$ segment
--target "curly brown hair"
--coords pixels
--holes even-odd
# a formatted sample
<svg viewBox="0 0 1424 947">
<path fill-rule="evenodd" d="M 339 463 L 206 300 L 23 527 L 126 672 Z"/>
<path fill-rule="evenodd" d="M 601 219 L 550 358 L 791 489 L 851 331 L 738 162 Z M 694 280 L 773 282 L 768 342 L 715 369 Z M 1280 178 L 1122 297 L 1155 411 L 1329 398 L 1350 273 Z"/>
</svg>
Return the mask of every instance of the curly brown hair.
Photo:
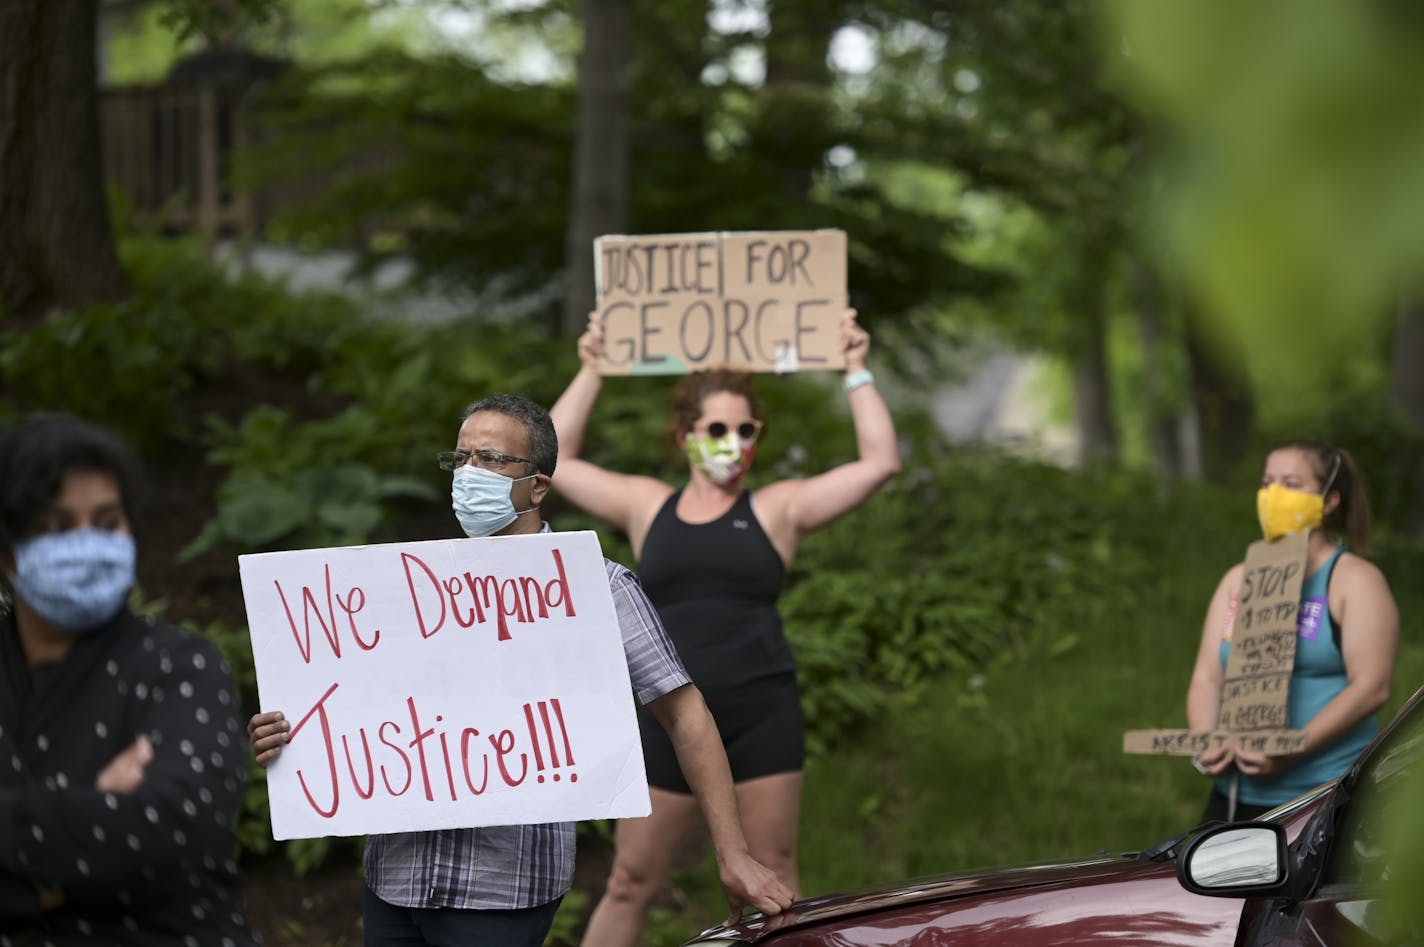
<svg viewBox="0 0 1424 947">
<path fill-rule="evenodd" d="M 723 392 L 743 397 L 747 400 L 752 417 L 763 423 L 762 436 L 766 430 L 766 419 L 762 407 L 753 390 L 750 373 L 719 369 L 690 373 L 681 379 L 672 392 L 669 403 L 669 420 L 665 433 L 671 449 L 676 453 L 681 452 L 683 438 L 702 416 L 704 400 L 710 395 Z"/>
</svg>

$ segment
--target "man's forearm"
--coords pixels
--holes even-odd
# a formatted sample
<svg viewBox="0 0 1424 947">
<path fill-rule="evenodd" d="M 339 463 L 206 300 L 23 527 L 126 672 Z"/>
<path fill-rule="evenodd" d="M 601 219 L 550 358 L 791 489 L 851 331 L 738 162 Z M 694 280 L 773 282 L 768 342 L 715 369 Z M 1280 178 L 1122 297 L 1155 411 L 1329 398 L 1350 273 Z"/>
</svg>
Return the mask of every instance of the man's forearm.
<svg viewBox="0 0 1424 947">
<path fill-rule="evenodd" d="M 698 801 L 719 858 L 747 851 L 747 844 L 740 822 L 730 770 L 717 727 L 699 692 L 689 685 L 664 696 L 649 706 L 664 726 L 675 749 L 684 777 Z"/>
</svg>

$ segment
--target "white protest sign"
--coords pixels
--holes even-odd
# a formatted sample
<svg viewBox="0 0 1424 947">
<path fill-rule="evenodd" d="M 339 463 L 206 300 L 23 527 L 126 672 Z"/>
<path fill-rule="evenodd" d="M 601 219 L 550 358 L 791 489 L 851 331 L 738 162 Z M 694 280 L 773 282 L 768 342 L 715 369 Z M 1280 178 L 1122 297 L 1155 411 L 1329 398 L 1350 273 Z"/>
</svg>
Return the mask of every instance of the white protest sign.
<svg viewBox="0 0 1424 947">
<path fill-rule="evenodd" d="M 267 772 L 275 839 L 642 816 L 651 811 L 627 666 L 600 547 L 592 531 L 289 551 L 239 557 L 262 709 L 281 710 L 292 724 L 289 744 Z"/>
</svg>

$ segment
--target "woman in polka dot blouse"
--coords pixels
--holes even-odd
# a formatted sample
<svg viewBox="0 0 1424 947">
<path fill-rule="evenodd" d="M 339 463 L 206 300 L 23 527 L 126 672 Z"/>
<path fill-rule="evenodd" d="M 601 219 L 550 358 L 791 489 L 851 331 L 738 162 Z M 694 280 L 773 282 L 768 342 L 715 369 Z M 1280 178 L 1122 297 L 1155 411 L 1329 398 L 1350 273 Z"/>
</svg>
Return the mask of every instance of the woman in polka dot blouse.
<svg viewBox="0 0 1424 947">
<path fill-rule="evenodd" d="M 233 830 L 243 786 L 244 765 L 235 694 L 227 666 L 212 643 L 173 627 L 136 617 L 124 605 L 134 582 L 133 467 L 128 450 L 108 433 L 72 418 L 47 415 L 0 434 L 0 945 L 251 945 L 257 942 L 243 915 Z"/>
</svg>

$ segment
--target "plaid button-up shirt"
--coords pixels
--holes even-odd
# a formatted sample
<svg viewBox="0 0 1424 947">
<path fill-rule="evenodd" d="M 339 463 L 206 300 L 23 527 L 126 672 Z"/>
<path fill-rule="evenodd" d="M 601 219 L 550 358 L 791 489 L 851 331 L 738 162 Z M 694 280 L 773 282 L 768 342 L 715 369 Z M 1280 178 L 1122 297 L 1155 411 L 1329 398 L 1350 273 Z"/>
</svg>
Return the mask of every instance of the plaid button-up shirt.
<svg viewBox="0 0 1424 947">
<path fill-rule="evenodd" d="M 368 838 L 364 861 L 366 882 L 377 896 L 392 905 L 420 908 L 513 909 L 542 905 L 568 892 L 572 882 L 575 848 L 573 823 L 548 823 L 374 835 Z M 637 579 L 624 567 L 604 559 L 633 688 L 640 703 L 647 703 L 691 681 Z"/>
</svg>

